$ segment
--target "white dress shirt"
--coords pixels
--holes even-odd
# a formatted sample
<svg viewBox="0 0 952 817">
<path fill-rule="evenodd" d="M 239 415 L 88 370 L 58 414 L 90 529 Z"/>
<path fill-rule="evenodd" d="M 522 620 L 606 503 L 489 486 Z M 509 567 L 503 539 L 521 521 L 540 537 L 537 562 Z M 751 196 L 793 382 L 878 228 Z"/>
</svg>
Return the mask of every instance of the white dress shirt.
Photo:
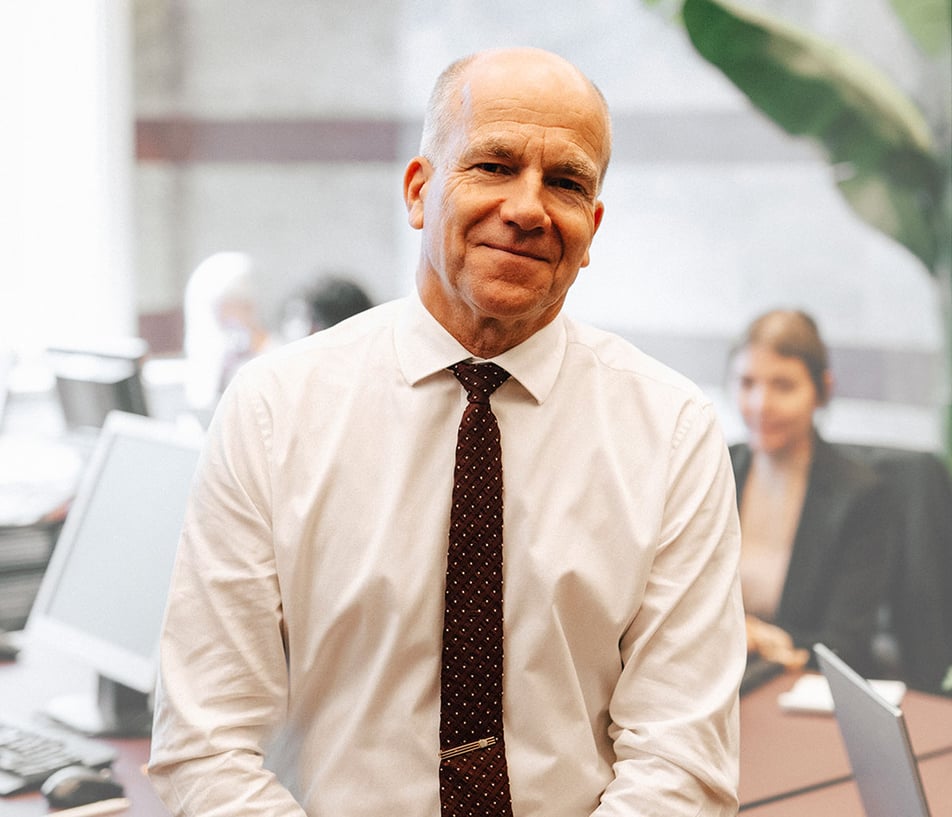
<svg viewBox="0 0 952 817">
<path fill-rule="evenodd" d="M 207 817 L 439 817 L 439 684 L 444 582 L 455 443 L 466 394 L 447 366 L 470 356 L 426 311 L 416 297 L 387 304 L 246 364 L 226 393 L 212 422 L 188 508 L 168 605 L 151 761 L 152 780 L 173 814 Z M 731 466 L 712 405 L 692 384 L 617 337 L 559 317 L 529 340 L 493 359 L 513 375 L 491 398 L 501 428 L 504 480 L 504 726 L 514 817 L 668 817 L 735 814 L 738 740 L 737 691 L 746 656 L 738 577 L 739 531 Z"/>
</svg>

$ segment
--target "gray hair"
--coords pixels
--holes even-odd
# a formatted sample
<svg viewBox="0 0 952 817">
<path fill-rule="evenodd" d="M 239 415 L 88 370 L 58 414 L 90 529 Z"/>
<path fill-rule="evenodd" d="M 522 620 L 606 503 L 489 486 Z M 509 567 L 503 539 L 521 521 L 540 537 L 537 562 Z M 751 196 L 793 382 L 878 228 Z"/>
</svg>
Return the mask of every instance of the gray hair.
<svg viewBox="0 0 952 817">
<path fill-rule="evenodd" d="M 434 164 L 439 163 L 455 119 L 457 111 L 453 104 L 461 79 L 470 65 L 476 58 L 477 54 L 471 54 L 455 61 L 442 71 L 437 79 L 426 106 L 420 148 L 420 154 Z"/>
</svg>

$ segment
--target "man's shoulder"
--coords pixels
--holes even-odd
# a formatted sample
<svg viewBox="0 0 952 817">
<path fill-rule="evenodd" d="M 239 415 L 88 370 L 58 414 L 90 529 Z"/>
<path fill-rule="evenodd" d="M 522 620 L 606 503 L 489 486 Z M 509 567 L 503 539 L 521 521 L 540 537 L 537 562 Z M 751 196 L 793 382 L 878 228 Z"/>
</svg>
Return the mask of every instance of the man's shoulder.
<svg viewBox="0 0 952 817">
<path fill-rule="evenodd" d="M 665 388 L 706 400 L 699 386 L 683 374 L 643 351 L 632 342 L 617 333 L 566 318 L 567 340 L 569 347 L 591 355 L 592 360 L 597 366 L 617 373 L 622 377 L 630 377 L 633 383 L 655 384 L 660 388 Z"/>
</svg>

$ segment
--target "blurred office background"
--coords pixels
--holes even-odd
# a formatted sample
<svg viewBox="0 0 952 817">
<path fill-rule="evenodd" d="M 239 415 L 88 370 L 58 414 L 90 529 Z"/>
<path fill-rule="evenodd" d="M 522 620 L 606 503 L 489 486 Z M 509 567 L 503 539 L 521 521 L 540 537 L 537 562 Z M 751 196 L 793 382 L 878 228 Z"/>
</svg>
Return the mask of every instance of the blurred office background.
<svg viewBox="0 0 952 817">
<path fill-rule="evenodd" d="M 14 350 L 22 367 L 12 386 L 23 391 L 43 387 L 30 365 L 49 344 L 128 335 L 144 337 L 152 351 L 146 374 L 156 394 L 173 393 L 182 341 L 182 300 L 187 277 L 200 261 L 218 250 L 241 250 L 256 258 L 262 276 L 259 297 L 262 313 L 276 329 L 283 303 L 319 269 L 349 270 L 378 302 L 401 295 L 412 287 L 419 236 L 407 226 L 401 196 L 402 168 L 416 150 L 425 98 L 440 68 L 456 57 L 486 46 L 528 44 L 555 50 L 578 64 L 604 91 L 615 117 L 615 151 L 604 192 L 606 219 L 567 306 L 572 315 L 620 333 L 701 383 L 718 401 L 729 437 L 739 436 L 739 423 L 723 390 L 724 359 L 731 338 L 756 312 L 785 304 L 813 312 L 833 349 L 839 393 L 823 422 L 830 438 L 932 449 L 941 447 L 942 333 L 936 284 L 913 254 L 858 219 L 836 190 L 825 158 L 767 121 L 725 77 L 697 54 L 674 14 L 679 3 L 638 0 L 392 0 L 277 0 L 0 0 L 0 82 L 5 123 L 0 132 L 0 345 Z M 887 0 L 748 0 L 743 4 L 795 23 L 851 49 L 874 64 L 948 131 L 952 92 L 948 56 L 924 55 Z"/>
</svg>

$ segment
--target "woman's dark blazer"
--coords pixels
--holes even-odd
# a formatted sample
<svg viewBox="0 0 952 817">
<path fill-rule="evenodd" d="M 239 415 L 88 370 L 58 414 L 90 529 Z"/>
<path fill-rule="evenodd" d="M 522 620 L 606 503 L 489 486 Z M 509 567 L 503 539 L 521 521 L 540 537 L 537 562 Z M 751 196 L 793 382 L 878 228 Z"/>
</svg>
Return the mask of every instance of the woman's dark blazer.
<svg viewBox="0 0 952 817">
<path fill-rule="evenodd" d="M 863 674 L 875 671 L 870 651 L 879 609 L 884 602 L 895 541 L 896 513 L 891 492 L 873 468 L 840 455 L 831 445 L 817 437 L 807 488 L 777 614 L 773 622 L 790 633 L 797 647 L 811 648 L 818 641 L 827 645 Z M 753 453 L 743 442 L 730 448 L 740 505 Z"/>
</svg>

